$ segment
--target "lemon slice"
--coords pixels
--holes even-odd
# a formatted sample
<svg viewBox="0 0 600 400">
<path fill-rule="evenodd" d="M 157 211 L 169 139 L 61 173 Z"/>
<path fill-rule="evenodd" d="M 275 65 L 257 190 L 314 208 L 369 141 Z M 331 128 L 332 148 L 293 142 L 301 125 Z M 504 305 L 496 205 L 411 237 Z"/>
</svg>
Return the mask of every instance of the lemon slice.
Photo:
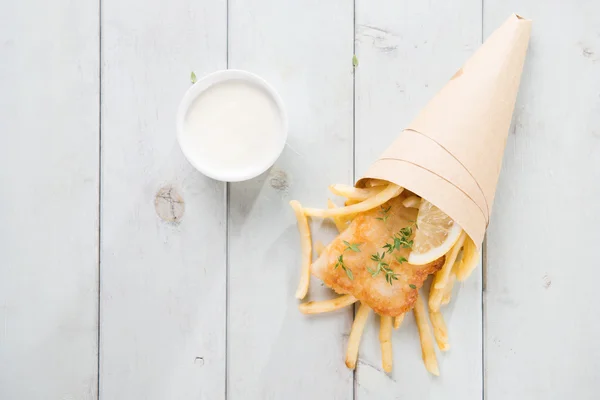
<svg viewBox="0 0 600 400">
<path fill-rule="evenodd" d="M 417 227 L 412 250 L 408 258 L 409 263 L 415 265 L 423 265 L 431 262 L 445 255 L 454 245 L 462 232 L 462 228 L 447 215 L 438 208 L 422 198 L 419 208 L 417 219 Z"/>
</svg>

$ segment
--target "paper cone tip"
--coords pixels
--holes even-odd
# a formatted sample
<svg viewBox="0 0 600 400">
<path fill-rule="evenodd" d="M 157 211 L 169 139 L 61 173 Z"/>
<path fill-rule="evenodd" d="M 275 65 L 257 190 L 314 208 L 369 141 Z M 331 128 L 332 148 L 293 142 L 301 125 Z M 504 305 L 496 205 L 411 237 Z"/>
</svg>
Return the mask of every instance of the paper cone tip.
<svg viewBox="0 0 600 400">
<path fill-rule="evenodd" d="M 530 34 L 531 22 L 514 13 L 484 43 L 478 50 L 454 75 L 442 90 L 429 102 L 368 171 L 364 178 L 384 179 L 398 184 L 430 201 L 459 223 L 478 246 L 482 242 L 489 220 L 506 140 L 516 99 Z"/>
<path fill-rule="evenodd" d="M 513 16 L 520 20 L 531 22 L 531 20 L 524 17 L 516 13 L 513 13 L 512 16 Z"/>
</svg>

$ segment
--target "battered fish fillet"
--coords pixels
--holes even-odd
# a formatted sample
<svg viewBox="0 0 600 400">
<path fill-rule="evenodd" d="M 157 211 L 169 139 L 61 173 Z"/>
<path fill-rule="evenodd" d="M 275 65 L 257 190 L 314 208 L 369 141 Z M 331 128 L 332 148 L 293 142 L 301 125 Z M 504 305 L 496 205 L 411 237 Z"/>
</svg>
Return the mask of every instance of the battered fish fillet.
<svg viewBox="0 0 600 400">
<path fill-rule="evenodd" d="M 436 272 L 443 266 L 444 257 L 425 265 L 412 265 L 407 262 L 400 263 L 395 259 L 401 257 L 408 258 L 410 249 L 403 248 L 384 255 L 384 260 L 397 276 L 398 280 L 393 280 L 391 285 L 387 282 L 383 270 L 374 278 L 367 269 L 375 270 L 378 263 L 371 259 L 372 255 L 385 253 L 384 246 L 388 243 L 393 243 L 392 237 L 405 227 L 414 226 L 418 210 L 413 208 L 405 208 L 401 201 L 407 196 L 403 194 L 387 202 L 381 207 L 356 216 L 347 229 L 340 234 L 331 244 L 327 246 L 318 259 L 311 265 L 311 272 L 328 286 L 338 293 L 352 295 L 381 315 L 398 316 L 412 309 L 418 294 L 418 290 L 429 275 Z M 351 270 L 352 281 L 342 267 L 334 268 L 342 254 L 344 265 Z M 348 248 L 348 244 L 353 245 L 361 251 L 357 251 Z"/>
</svg>

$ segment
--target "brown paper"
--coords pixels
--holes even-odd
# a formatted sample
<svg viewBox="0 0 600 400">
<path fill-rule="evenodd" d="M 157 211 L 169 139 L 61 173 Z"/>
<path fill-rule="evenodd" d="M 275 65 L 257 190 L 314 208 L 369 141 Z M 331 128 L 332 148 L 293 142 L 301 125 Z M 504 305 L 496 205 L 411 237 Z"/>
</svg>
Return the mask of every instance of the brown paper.
<svg viewBox="0 0 600 400">
<path fill-rule="evenodd" d="M 395 141 L 371 167 L 363 178 L 357 182 L 357 186 L 363 186 L 366 178 L 383 179 L 395 183 L 425 198 L 446 213 L 460 225 L 479 247 L 482 243 L 489 220 L 504 151 L 530 35 L 531 21 L 513 14 L 486 41 L 404 130 Z"/>
</svg>

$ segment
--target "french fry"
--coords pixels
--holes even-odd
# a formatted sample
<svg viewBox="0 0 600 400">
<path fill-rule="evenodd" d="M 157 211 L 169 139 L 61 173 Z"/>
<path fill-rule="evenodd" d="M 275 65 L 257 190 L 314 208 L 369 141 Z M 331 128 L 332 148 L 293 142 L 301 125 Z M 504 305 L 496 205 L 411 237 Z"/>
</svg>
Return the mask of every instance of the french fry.
<svg viewBox="0 0 600 400">
<path fill-rule="evenodd" d="M 322 242 L 318 241 L 316 241 L 313 246 L 315 254 L 316 254 L 318 258 L 321 255 L 325 248 L 325 246 Z"/>
<path fill-rule="evenodd" d="M 419 206 L 421 202 L 421 198 L 415 195 L 408 197 L 402 201 L 402 204 L 407 208 L 419 208 Z"/>
<path fill-rule="evenodd" d="M 451 269 L 451 273 L 446 285 L 441 289 L 437 289 L 435 283 L 437 278 L 437 272 L 434 278 L 433 282 L 430 288 L 429 301 L 429 306 L 430 310 L 435 311 L 439 311 L 441 306 L 449 304 L 452 296 L 452 292 L 456 279 L 456 272 L 460 267 L 462 261 L 455 261 Z M 449 257 L 451 250 L 447 257 Z"/>
<path fill-rule="evenodd" d="M 379 337 L 382 355 L 382 367 L 385 372 L 391 372 L 393 363 L 392 344 L 391 340 L 392 320 L 392 316 L 380 316 L 380 330 Z"/>
<path fill-rule="evenodd" d="M 455 283 L 456 279 L 456 275 L 453 271 L 447 285 L 444 287 L 441 302 L 442 305 L 446 305 L 449 304 L 450 300 L 451 300 L 453 287 Z"/>
<path fill-rule="evenodd" d="M 389 182 L 384 180 L 376 179 L 370 179 L 366 182 L 365 186 L 367 187 L 371 187 L 384 186 L 388 184 L 389 184 Z"/>
<path fill-rule="evenodd" d="M 334 222 L 339 233 L 343 232 L 347 227 L 347 226 L 342 217 L 331 217 Z M 328 209 L 333 209 L 338 207 L 335 204 L 331 199 L 328 199 Z"/>
<path fill-rule="evenodd" d="M 345 363 L 348 368 L 355 369 L 358 355 L 358 350 L 362 334 L 371 308 L 362 302 L 356 314 L 349 337 Z"/>
<path fill-rule="evenodd" d="M 432 323 L 433 329 L 433 333 L 438 346 L 441 351 L 447 351 L 450 347 L 448 339 L 448 333 L 446 325 L 442 314 L 438 311 L 430 311 L 430 319 Z"/>
<path fill-rule="evenodd" d="M 413 311 L 419 334 L 421 345 L 423 361 L 427 370 L 434 375 L 439 376 L 439 369 L 433 343 L 433 339 L 427 319 L 427 312 L 425 308 L 425 305 L 420 295 L 416 301 Z"/>
<path fill-rule="evenodd" d="M 354 200 L 346 200 L 344 203 L 345 206 L 348 206 L 360 203 L 362 201 Z"/>
<path fill-rule="evenodd" d="M 386 188 L 372 197 L 360 203 L 344 207 L 322 210 L 324 209 L 304 208 L 304 215 L 325 218 L 336 217 L 363 212 L 373 209 L 383 204 L 392 198 L 397 196 L 402 192 L 403 188 L 395 184 L 389 184 Z"/>
<path fill-rule="evenodd" d="M 301 252 L 302 256 L 301 263 L 301 272 L 299 284 L 295 296 L 299 299 L 303 299 L 306 295 L 308 291 L 310 279 L 310 266 L 312 258 L 312 248 L 311 235 L 307 217 L 303 211 L 302 207 L 298 201 L 292 200 L 290 203 L 295 213 L 297 219 L 298 229 L 300 234 L 301 244 Z"/>
<path fill-rule="evenodd" d="M 435 286 L 433 282 L 430 287 L 429 298 L 428 303 L 430 310 L 435 311 L 439 311 L 441 306 L 443 297 L 444 289 L 439 289 L 435 288 Z M 434 283 L 435 281 L 435 276 L 434 278 Z"/>
<path fill-rule="evenodd" d="M 399 329 L 403 321 L 406 314 L 407 313 L 404 313 L 394 318 L 394 329 Z"/>
<path fill-rule="evenodd" d="M 340 184 L 329 185 L 329 189 L 333 194 L 347 198 L 348 200 L 361 201 L 367 200 L 369 198 L 382 191 L 385 188 L 382 186 L 378 186 L 370 188 L 355 188 L 355 186 Z"/>
<path fill-rule="evenodd" d="M 463 252 L 463 256 L 456 273 L 458 281 L 463 281 L 468 278 L 479 262 L 479 253 L 476 246 L 472 240 L 467 236 L 464 243 Z"/>
<path fill-rule="evenodd" d="M 313 301 L 308 302 L 299 304 L 299 310 L 304 314 L 313 314 L 324 313 L 333 311 L 341 309 L 354 303 L 358 300 L 351 295 L 343 295 L 333 299 L 322 301 L 315 302 Z"/>
<path fill-rule="evenodd" d="M 443 289 L 447 283 L 457 256 L 463 245 L 465 240 L 466 234 L 463 230 L 456 243 L 449 252 L 446 256 L 445 262 L 441 270 L 436 273 L 435 278 L 433 284 L 436 289 Z"/>
</svg>

